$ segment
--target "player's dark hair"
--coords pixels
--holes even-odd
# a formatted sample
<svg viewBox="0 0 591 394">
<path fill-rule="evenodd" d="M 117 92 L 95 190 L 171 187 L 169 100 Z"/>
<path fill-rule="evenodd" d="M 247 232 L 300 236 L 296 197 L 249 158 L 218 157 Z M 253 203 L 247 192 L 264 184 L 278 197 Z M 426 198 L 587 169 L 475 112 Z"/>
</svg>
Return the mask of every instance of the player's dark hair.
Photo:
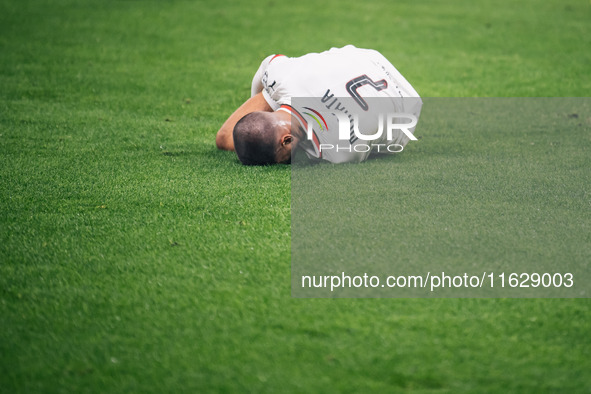
<svg viewBox="0 0 591 394">
<path fill-rule="evenodd" d="M 276 163 L 276 147 L 274 141 L 274 126 L 265 113 L 257 112 L 253 112 L 242 117 L 235 126 L 233 132 L 234 147 L 240 161 L 245 165 L 264 165 Z"/>
</svg>

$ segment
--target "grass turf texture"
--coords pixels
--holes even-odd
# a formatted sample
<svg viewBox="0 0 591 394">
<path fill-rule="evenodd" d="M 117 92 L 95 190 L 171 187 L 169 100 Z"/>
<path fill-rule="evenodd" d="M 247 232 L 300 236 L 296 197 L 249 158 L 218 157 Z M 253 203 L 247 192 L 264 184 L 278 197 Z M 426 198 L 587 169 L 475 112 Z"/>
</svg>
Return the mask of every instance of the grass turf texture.
<svg viewBox="0 0 591 394">
<path fill-rule="evenodd" d="M 382 51 L 424 96 L 586 96 L 590 90 L 590 3 L 571 1 L 464 1 L 452 2 L 269 2 L 264 4 L 239 2 L 29 1 L 0 3 L 0 264 L 0 390 L 4 392 L 193 392 L 412 391 L 421 392 L 590 391 L 589 300 L 498 299 L 480 300 L 302 300 L 290 298 L 290 167 L 243 168 L 232 154 L 214 150 L 213 135 L 225 117 L 247 97 L 251 77 L 263 56 L 276 52 L 295 55 L 350 43 Z M 492 180 L 488 187 L 497 199 L 510 190 L 535 193 L 536 200 L 551 210 L 555 200 L 582 224 L 570 233 L 557 233 L 556 246 L 580 240 L 577 252 L 589 256 L 589 163 L 580 157 L 589 150 L 589 113 L 578 115 L 583 128 L 560 147 L 549 146 L 558 136 L 532 135 L 544 145 L 530 155 L 554 154 L 554 181 L 526 191 L 522 181 L 538 169 L 519 165 L 522 137 L 506 141 L 506 150 L 476 155 L 468 141 L 444 151 L 445 135 L 424 136 L 417 153 L 427 157 L 406 179 L 422 179 L 431 190 L 438 179 L 418 176 L 444 170 L 437 200 L 448 213 L 467 201 L 453 183 L 455 173 L 465 190 L 482 190 L 469 173 L 479 168 L 490 173 L 491 159 L 510 158 L 514 175 L 500 191 Z M 391 170 L 398 163 L 386 160 L 367 164 Z M 400 160 L 417 160 L 409 149 Z M 556 253 L 555 245 L 547 245 L 547 254 Z M 444 252 L 431 249 L 433 259 Z"/>
</svg>

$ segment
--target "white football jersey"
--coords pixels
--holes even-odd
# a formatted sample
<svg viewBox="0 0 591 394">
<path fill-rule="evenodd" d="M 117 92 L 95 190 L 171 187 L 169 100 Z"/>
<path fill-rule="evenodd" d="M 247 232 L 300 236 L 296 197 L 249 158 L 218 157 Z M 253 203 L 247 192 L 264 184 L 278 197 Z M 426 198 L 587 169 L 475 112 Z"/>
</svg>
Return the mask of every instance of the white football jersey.
<svg viewBox="0 0 591 394">
<path fill-rule="evenodd" d="M 404 147 L 410 138 L 400 130 L 394 131 L 391 139 L 386 140 L 386 132 L 380 138 L 369 141 L 357 138 L 353 130 L 354 119 L 350 116 L 355 113 L 359 120 L 358 129 L 363 135 L 372 135 L 378 131 L 378 114 L 389 112 L 413 114 L 418 121 L 422 102 L 417 92 L 383 55 L 374 50 L 362 49 L 349 45 L 342 48 L 334 48 L 321 53 L 313 53 L 293 58 L 282 55 L 272 55 L 263 60 L 252 82 L 251 96 L 261 92 L 272 109 L 290 112 L 310 138 L 306 141 L 302 141 L 300 145 L 310 158 L 327 160 L 334 163 L 363 161 L 373 152 L 389 153 L 384 144 L 396 144 Z M 351 122 L 350 139 L 339 138 L 339 118 L 347 115 Z M 414 125 L 409 132 L 414 132 Z"/>
</svg>

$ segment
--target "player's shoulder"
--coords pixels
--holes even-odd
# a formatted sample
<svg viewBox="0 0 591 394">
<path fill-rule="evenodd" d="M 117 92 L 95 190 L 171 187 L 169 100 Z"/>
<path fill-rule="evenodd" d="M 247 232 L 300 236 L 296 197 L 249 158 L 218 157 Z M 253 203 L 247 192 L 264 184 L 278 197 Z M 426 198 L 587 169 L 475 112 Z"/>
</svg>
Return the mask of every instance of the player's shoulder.
<svg viewBox="0 0 591 394">
<path fill-rule="evenodd" d="M 352 44 L 349 44 L 341 47 L 332 47 L 327 50 L 315 52 L 310 52 L 300 55 L 291 56 L 280 53 L 270 55 L 264 59 L 263 63 L 269 64 L 274 63 L 283 63 L 283 61 L 307 60 L 318 58 L 322 58 L 326 56 L 337 55 L 347 55 L 356 56 L 364 54 L 376 53 L 379 54 L 379 52 L 373 49 L 359 48 Z"/>
<path fill-rule="evenodd" d="M 373 49 L 357 47 L 354 45 L 350 44 L 342 47 L 333 47 L 326 52 L 356 53 L 354 54 L 364 53 L 379 53 L 377 50 Z"/>
</svg>

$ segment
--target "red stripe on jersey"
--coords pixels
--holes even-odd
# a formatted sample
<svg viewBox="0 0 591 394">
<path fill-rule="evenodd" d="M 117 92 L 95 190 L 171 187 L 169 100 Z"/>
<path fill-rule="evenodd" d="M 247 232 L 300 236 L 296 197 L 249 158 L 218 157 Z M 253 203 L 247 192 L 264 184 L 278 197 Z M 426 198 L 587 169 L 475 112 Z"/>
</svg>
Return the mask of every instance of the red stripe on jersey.
<svg viewBox="0 0 591 394">
<path fill-rule="evenodd" d="M 274 59 L 278 57 L 284 56 L 286 55 L 281 54 L 277 54 L 273 56 L 269 62 L 269 63 L 273 61 Z"/>
<path fill-rule="evenodd" d="M 295 109 L 289 105 L 284 104 L 279 108 L 282 108 L 286 110 L 292 114 L 293 115 L 295 115 L 304 129 L 304 132 L 307 133 L 308 127 L 307 123 L 301 114 Z M 320 149 L 320 145 L 319 140 L 315 132 L 313 130 L 312 141 L 316 148 L 319 154 L 319 158 L 323 157 L 322 156 L 322 153 Z"/>
<path fill-rule="evenodd" d="M 284 104 L 279 108 L 282 108 L 286 110 L 297 117 L 304 129 L 305 130 L 307 131 L 307 123 L 301 114 L 295 109 L 289 105 L 285 104 Z"/>
</svg>

